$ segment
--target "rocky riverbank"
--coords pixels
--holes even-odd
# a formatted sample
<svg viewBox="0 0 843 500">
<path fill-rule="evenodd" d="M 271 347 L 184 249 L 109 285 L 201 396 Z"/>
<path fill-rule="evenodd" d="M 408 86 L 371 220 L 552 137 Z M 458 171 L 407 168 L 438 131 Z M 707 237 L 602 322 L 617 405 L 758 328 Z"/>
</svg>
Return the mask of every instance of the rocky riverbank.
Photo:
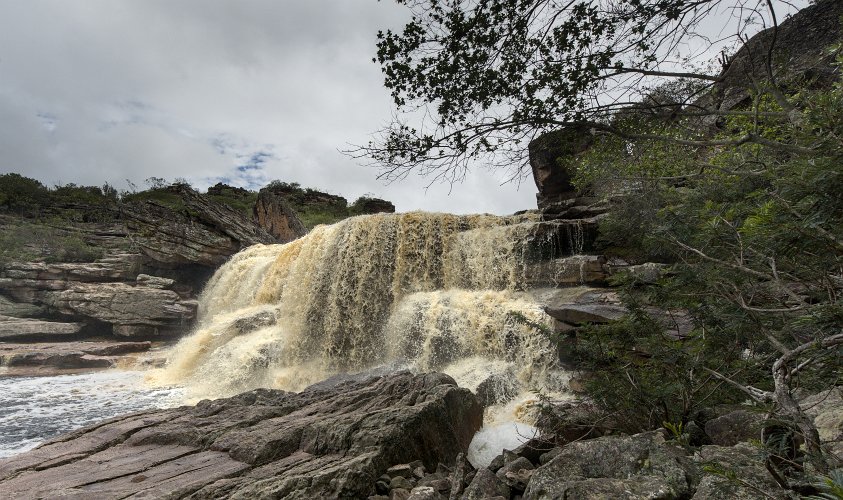
<svg viewBox="0 0 843 500">
<path fill-rule="evenodd" d="M 348 382 L 333 386 L 322 383 L 297 394 L 274 390 L 257 390 L 226 399 L 202 402 L 194 407 L 149 411 L 112 419 L 71 433 L 11 459 L 0 461 L 0 497 L 32 498 L 43 497 L 108 498 L 144 497 L 157 498 L 363 498 L 374 493 L 374 482 L 393 465 L 418 460 L 433 471 L 439 463 L 452 464 L 457 452 L 465 450 L 482 420 L 482 409 L 470 391 L 456 387 L 451 378 L 440 374 L 412 375 L 405 373 L 361 382 Z"/>
<path fill-rule="evenodd" d="M 73 497 L 82 499 L 129 498 L 367 498 L 375 500 L 610 498 L 650 499 L 791 498 L 764 468 L 765 454 L 750 440 L 759 438 L 764 416 L 735 410 L 709 417 L 695 435 L 685 438 L 656 431 L 633 435 L 602 435 L 579 431 L 582 406 L 570 405 L 569 421 L 541 438 L 525 436 L 526 443 L 495 458 L 487 467 L 473 468 L 464 455 L 482 420 L 482 407 L 472 392 L 459 388 L 449 376 L 434 373 L 415 375 L 405 372 L 379 377 L 340 378 L 319 383 L 298 393 L 261 389 L 188 407 L 142 412 L 107 420 L 52 440 L 32 451 L 0 461 L 0 496 L 11 498 Z M 804 398 L 801 402 L 821 430 L 825 445 L 838 448 L 843 444 L 843 389 Z M 734 426 L 735 419 L 752 425 Z"/>
</svg>

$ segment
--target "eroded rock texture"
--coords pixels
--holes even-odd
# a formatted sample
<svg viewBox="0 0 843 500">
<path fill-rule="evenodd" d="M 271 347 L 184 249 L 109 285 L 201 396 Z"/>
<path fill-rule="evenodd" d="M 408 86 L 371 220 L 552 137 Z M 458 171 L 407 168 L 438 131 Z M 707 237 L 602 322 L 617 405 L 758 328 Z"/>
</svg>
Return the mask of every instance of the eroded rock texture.
<svg viewBox="0 0 843 500">
<path fill-rule="evenodd" d="M 271 188 L 264 188 L 259 193 L 253 211 L 254 218 L 258 225 L 264 229 L 282 243 L 289 242 L 306 234 L 307 230 L 292 207 L 285 199 L 282 194 Z"/>
<path fill-rule="evenodd" d="M 345 382 L 332 387 L 316 386 L 299 393 L 260 389 L 231 398 L 201 402 L 194 407 L 150 411 L 117 418 L 65 435 L 36 449 L 0 462 L 0 498 L 64 497 L 84 499 L 133 498 L 364 498 L 375 493 L 375 481 L 393 465 L 419 460 L 431 470 L 440 462 L 451 463 L 458 452 L 465 450 L 482 420 L 482 410 L 469 390 L 458 388 L 450 377 L 440 374 L 413 375 L 402 373 L 362 382 Z"/>
</svg>

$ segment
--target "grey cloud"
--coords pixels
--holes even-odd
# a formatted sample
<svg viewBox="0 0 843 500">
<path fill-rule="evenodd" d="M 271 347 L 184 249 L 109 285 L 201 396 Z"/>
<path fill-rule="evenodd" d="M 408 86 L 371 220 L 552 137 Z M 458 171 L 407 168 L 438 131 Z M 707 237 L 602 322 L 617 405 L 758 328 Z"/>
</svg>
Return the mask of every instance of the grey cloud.
<svg viewBox="0 0 843 500">
<path fill-rule="evenodd" d="M 377 66 L 371 62 L 377 29 L 399 27 L 406 13 L 392 2 L 369 0 L 122 0 L 0 0 L 0 157 L 0 171 L 17 171 L 48 183 L 67 182 L 125 185 L 125 178 L 139 184 L 147 177 L 184 178 L 201 188 L 222 180 L 253 188 L 274 178 L 323 189 L 353 199 L 367 193 L 393 200 L 400 209 L 506 213 L 535 206 L 533 184 L 500 186 L 497 176 L 478 169 L 449 194 L 449 186 L 435 185 L 425 191 L 429 180 L 413 178 L 386 186 L 376 179 L 377 170 L 359 165 L 338 151 L 351 143 L 362 143 L 390 118 L 390 101 Z"/>
</svg>

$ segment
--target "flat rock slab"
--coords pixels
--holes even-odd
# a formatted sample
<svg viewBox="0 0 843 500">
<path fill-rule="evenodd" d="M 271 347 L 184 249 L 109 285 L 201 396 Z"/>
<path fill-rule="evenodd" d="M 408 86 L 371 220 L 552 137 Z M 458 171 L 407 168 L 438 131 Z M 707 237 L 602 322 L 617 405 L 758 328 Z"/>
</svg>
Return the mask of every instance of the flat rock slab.
<svg viewBox="0 0 843 500">
<path fill-rule="evenodd" d="M 545 309 L 546 313 L 557 320 L 570 324 L 577 325 L 588 323 L 603 323 L 618 320 L 628 313 L 627 309 L 621 305 L 603 304 L 570 304 L 553 308 L 549 307 Z"/>
<path fill-rule="evenodd" d="M 116 418 L 64 435 L 35 449 L 0 462 L 0 498 L 22 499 L 52 497 L 87 499 L 134 498 L 362 498 L 374 494 L 374 482 L 392 465 L 420 460 L 430 469 L 440 462 L 451 462 L 458 451 L 465 450 L 482 421 L 482 409 L 470 391 L 457 387 L 452 378 L 441 374 L 414 375 L 404 372 L 382 377 L 342 383 L 331 387 L 317 386 L 298 393 L 261 389 L 225 399 L 201 402 L 193 407 L 149 411 Z"/>
<path fill-rule="evenodd" d="M 123 357 L 148 351 L 152 346 L 152 342 L 73 342 L 51 343 L 0 343 L 0 375 L 45 375 L 115 367 Z"/>
<path fill-rule="evenodd" d="M 46 336 L 53 337 L 64 337 L 71 336 L 78 333 L 82 329 L 83 323 L 69 323 L 46 321 L 29 318 L 19 318 L 0 315 L 0 341 L 5 341 L 25 338 L 30 337 Z"/>
</svg>

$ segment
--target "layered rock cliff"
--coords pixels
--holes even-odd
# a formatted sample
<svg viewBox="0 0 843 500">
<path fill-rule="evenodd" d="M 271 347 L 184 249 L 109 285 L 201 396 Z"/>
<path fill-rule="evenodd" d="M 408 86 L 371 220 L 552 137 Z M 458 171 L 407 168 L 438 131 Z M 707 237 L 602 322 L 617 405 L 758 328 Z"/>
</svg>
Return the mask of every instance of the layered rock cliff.
<svg viewBox="0 0 843 500">
<path fill-rule="evenodd" d="M 5 246 L 0 257 L 0 340 L 7 342 L 60 341 L 111 336 L 153 340 L 177 337 L 190 330 L 197 313 L 197 296 L 212 273 L 232 255 L 252 245 L 292 241 L 307 231 L 284 193 L 265 189 L 258 194 L 218 183 L 202 195 L 186 185 L 175 185 L 127 195 L 120 201 L 99 195 L 90 200 L 78 194 L 89 189 L 69 185 L 79 200 L 51 199 L 46 188 L 24 209 L 0 211 L 0 228 Z M 315 207 L 320 200 L 310 200 Z M 28 181 L 8 173 L 17 180 Z M 28 180 L 38 188 L 37 181 Z"/>
</svg>

